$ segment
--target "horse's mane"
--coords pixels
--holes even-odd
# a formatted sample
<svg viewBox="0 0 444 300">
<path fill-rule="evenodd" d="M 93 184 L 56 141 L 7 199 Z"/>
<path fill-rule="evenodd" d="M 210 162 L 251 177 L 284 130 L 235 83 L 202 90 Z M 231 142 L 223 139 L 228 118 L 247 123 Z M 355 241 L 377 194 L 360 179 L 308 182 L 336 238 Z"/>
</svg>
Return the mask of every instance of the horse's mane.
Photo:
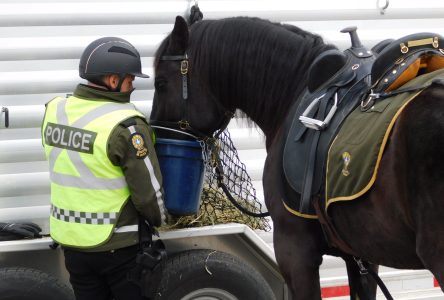
<svg viewBox="0 0 444 300">
<path fill-rule="evenodd" d="M 266 114 L 270 116 L 281 116 L 288 112 L 290 105 L 306 86 L 307 76 L 307 70 L 315 57 L 320 53 L 328 49 L 335 48 L 331 45 L 326 45 L 321 37 L 291 25 L 274 23 L 263 19 L 243 17 L 238 17 L 218 20 L 206 20 L 198 22 L 191 27 L 188 54 L 190 58 L 190 70 L 198 70 L 200 77 L 207 81 L 208 87 L 227 108 L 237 107 L 241 103 L 240 109 L 244 111 L 248 108 L 249 115 L 253 120 Z M 156 52 L 156 65 L 160 54 L 164 53 L 168 43 L 167 37 Z M 268 117 L 261 120 L 270 120 L 269 128 L 274 129 L 276 122 L 274 117 Z"/>
</svg>

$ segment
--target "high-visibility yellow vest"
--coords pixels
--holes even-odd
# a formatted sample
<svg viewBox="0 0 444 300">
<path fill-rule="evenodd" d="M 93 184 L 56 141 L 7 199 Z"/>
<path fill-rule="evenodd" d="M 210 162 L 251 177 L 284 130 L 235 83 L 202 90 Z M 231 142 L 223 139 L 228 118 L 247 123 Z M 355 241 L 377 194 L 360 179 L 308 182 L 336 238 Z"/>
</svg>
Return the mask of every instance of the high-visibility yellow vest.
<svg viewBox="0 0 444 300">
<path fill-rule="evenodd" d="M 113 129 L 124 120 L 136 116 L 145 117 L 136 110 L 133 104 L 102 101 L 89 101 L 72 96 L 66 99 L 58 97 L 48 102 L 42 128 L 42 138 L 49 166 L 51 185 L 51 199 L 50 232 L 52 239 L 64 246 L 82 248 L 93 248 L 106 242 L 112 234 L 120 213 L 128 198 L 130 193 L 121 168 L 112 164 L 107 155 L 108 140 Z"/>
</svg>

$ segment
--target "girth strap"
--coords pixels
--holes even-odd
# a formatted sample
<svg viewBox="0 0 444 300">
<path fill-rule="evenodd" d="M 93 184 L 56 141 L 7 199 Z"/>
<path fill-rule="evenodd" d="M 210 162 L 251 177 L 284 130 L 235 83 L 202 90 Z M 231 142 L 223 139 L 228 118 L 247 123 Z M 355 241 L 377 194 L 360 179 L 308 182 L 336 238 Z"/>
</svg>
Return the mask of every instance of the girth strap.
<svg viewBox="0 0 444 300">
<path fill-rule="evenodd" d="M 315 208 L 318 219 L 322 227 L 324 234 L 326 240 L 329 245 L 355 257 L 359 257 L 354 251 L 340 236 L 334 227 L 330 218 L 322 206 L 321 208 L 320 199 L 316 198 L 313 201 L 314 208 Z"/>
<path fill-rule="evenodd" d="M 315 165 L 317 153 L 317 149 L 319 140 L 321 134 L 321 130 L 316 130 L 312 139 L 308 161 L 306 165 L 305 176 L 303 183 L 302 190 L 300 206 L 300 211 L 309 211 L 310 202 L 312 197 L 312 191 L 313 179 L 315 171 Z M 330 97 L 326 97 L 323 102 L 321 99 L 321 101 L 317 115 L 323 118 L 326 112 L 329 100 Z"/>
</svg>

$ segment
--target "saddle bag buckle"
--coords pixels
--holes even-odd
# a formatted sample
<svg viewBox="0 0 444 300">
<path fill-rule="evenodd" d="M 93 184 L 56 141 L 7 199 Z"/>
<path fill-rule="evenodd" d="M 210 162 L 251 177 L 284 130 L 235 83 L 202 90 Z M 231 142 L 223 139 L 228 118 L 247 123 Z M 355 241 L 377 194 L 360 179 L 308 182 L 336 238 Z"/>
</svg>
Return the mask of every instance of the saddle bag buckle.
<svg viewBox="0 0 444 300">
<path fill-rule="evenodd" d="M 319 131 L 324 129 L 326 128 L 336 112 L 338 103 L 338 96 L 336 92 L 334 98 L 334 103 L 332 107 L 324 120 L 320 120 L 308 117 L 307 117 L 310 113 L 325 95 L 326 94 L 324 94 L 317 98 L 308 106 L 304 112 L 299 118 L 299 119 L 303 124 L 305 127 Z"/>
</svg>

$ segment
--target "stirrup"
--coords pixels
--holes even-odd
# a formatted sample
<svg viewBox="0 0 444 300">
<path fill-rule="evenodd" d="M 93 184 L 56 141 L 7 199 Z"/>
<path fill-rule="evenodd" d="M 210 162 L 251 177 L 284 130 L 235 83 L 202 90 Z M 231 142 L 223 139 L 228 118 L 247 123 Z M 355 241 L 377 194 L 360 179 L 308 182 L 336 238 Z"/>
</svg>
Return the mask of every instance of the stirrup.
<svg viewBox="0 0 444 300">
<path fill-rule="evenodd" d="M 326 128 L 333 117 L 337 109 L 338 99 L 337 93 L 335 93 L 334 99 L 334 103 L 332 107 L 326 117 L 323 121 L 312 118 L 307 117 L 307 116 L 311 111 L 319 102 L 325 95 L 326 94 L 324 94 L 317 98 L 313 100 L 313 102 L 308 106 L 304 112 L 299 118 L 299 120 L 303 123 L 305 127 L 316 130 L 320 131 Z"/>
</svg>

